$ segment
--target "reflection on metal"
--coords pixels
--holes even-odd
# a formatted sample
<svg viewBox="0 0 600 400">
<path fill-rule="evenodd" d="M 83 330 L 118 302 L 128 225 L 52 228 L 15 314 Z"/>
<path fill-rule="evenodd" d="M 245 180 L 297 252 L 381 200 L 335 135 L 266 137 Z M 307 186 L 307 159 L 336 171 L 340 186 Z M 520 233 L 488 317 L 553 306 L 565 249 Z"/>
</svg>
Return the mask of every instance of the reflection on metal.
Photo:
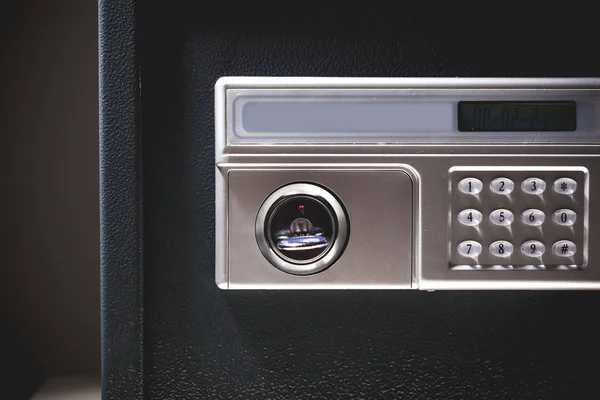
<svg viewBox="0 0 600 400">
<path fill-rule="evenodd" d="M 324 248 L 328 246 L 328 241 L 325 237 L 321 236 L 313 235 L 307 236 L 295 236 L 287 238 L 280 240 L 277 244 L 277 249 L 284 251 L 294 251 L 311 250 Z"/>
</svg>

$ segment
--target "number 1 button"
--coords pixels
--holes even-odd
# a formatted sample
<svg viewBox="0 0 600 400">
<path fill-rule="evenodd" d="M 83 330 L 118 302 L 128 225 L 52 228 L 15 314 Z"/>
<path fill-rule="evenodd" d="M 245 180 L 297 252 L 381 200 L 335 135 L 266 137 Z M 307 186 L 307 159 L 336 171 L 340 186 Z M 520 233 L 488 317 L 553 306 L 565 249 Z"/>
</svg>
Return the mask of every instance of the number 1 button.
<svg viewBox="0 0 600 400">
<path fill-rule="evenodd" d="M 458 189 L 463 193 L 468 194 L 475 195 L 481 192 L 483 185 L 481 181 L 475 178 L 466 178 L 461 180 L 458 184 Z"/>
</svg>

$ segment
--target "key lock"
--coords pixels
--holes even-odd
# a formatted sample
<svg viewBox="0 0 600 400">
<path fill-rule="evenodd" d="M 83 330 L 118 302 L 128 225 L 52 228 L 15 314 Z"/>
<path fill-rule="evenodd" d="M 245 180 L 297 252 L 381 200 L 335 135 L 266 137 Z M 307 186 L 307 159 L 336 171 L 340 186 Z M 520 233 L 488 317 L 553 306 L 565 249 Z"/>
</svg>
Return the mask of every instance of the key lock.
<svg viewBox="0 0 600 400">
<path fill-rule="evenodd" d="M 258 213 L 255 226 L 257 242 L 262 253 L 269 262 L 282 271 L 296 275 L 309 275 L 322 271 L 332 265 L 344 251 L 349 235 L 349 225 L 347 215 L 340 201 L 332 194 L 322 187 L 307 183 L 295 183 L 281 187 L 266 198 Z"/>
</svg>

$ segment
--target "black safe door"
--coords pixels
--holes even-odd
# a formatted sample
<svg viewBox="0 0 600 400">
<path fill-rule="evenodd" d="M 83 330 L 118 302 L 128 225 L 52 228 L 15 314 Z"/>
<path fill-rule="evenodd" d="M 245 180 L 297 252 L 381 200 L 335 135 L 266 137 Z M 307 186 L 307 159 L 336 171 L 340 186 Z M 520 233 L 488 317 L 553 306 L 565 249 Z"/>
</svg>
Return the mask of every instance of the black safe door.
<svg viewBox="0 0 600 400">
<path fill-rule="evenodd" d="M 515 291 L 511 292 L 324 291 L 219 291 L 214 282 L 214 82 L 222 76 L 478 77 L 507 77 L 598 76 L 597 24 L 590 13 L 560 9 L 531 11 L 503 9 L 437 11 L 435 2 L 418 12 L 376 3 L 311 6 L 299 3 L 282 3 L 273 7 L 222 2 L 173 1 L 169 2 L 100 0 L 100 76 L 102 225 L 103 395 L 106 399 L 492 399 L 582 399 L 595 397 L 596 362 L 600 359 L 600 330 L 597 323 L 600 295 L 594 292 Z"/>
</svg>

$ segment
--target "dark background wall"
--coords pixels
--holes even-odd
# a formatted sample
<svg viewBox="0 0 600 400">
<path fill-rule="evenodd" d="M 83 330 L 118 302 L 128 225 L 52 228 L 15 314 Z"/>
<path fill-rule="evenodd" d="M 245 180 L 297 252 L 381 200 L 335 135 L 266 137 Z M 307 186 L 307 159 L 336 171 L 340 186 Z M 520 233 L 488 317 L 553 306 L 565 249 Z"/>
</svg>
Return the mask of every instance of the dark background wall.
<svg viewBox="0 0 600 400">
<path fill-rule="evenodd" d="M 100 367 L 99 265 L 97 75 L 97 4 L 95 0 L 20 0 L 4 4 L 0 16 L 0 208 L 0 315 L 33 353 L 36 359 L 49 375 L 75 374 L 98 375 Z"/>
</svg>

